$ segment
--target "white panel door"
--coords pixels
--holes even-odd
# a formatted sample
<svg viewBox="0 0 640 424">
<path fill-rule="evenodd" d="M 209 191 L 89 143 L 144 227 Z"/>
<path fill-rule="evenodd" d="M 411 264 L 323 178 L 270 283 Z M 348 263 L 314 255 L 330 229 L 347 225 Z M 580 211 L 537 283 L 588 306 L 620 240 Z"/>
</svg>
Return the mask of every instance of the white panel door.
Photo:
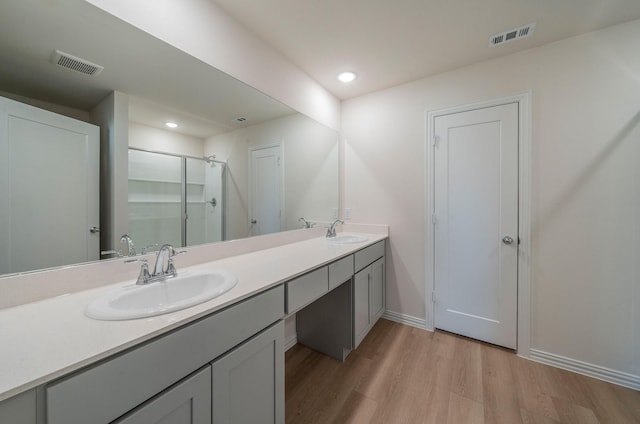
<svg viewBox="0 0 640 424">
<path fill-rule="evenodd" d="M 99 127 L 7 99 L 0 98 L 0 212 L 0 274 L 45 268 L 99 259 L 99 233 L 90 231 L 91 227 L 99 227 Z"/>
<path fill-rule="evenodd" d="M 514 103 L 436 117 L 434 126 L 435 144 L 434 149 L 435 259 L 435 327 L 510 348 L 515 349 L 517 338 L 518 169 L 518 104 Z"/>
<path fill-rule="evenodd" d="M 250 198 L 250 226 L 252 236 L 277 232 L 281 230 L 282 189 L 282 159 L 280 146 L 269 147 L 250 150 L 250 186 L 249 190 Z"/>
</svg>

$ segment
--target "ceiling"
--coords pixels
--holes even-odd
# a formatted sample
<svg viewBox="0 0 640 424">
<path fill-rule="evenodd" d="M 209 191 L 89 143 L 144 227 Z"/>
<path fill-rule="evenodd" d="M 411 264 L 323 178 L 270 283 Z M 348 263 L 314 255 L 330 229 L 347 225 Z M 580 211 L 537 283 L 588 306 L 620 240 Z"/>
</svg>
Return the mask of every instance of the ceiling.
<svg viewBox="0 0 640 424">
<path fill-rule="evenodd" d="M 180 122 L 179 132 L 202 138 L 295 113 L 292 109 L 218 70 L 122 21 L 83 0 L 14 0 L 0 2 L 0 91 L 82 110 L 89 111 L 114 90 L 132 95 L 129 106 L 131 120 L 147 125 L 165 129 L 164 122 L 171 119 Z M 52 54 L 57 49 L 103 66 L 104 70 L 98 76 L 89 76 L 56 66 L 51 62 Z M 243 123 L 234 122 L 237 117 L 246 117 Z"/>
<path fill-rule="evenodd" d="M 243 25 L 270 44 L 340 99 L 346 99 L 489 59 L 523 50 L 620 23 L 640 18 L 640 1 L 635 0 L 322 0 L 213 0 Z M 489 39 L 491 35 L 532 23 L 537 23 L 533 36 L 495 47 L 489 48 Z M 358 73 L 358 80 L 348 85 L 338 82 L 335 77 L 345 69 Z"/>
<path fill-rule="evenodd" d="M 270 44 L 340 99 L 347 99 L 481 61 L 527 49 L 600 28 L 640 18 L 640 0 L 340 0 L 209 0 L 217 3 L 243 25 Z M 185 53 L 147 34 L 82 0 L 14 0 L 0 2 L 0 90 L 87 111 L 115 89 L 135 96 L 130 105 L 131 120 L 160 128 L 166 120 L 175 119 L 182 123 L 180 132 L 201 138 L 294 113 L 291 109 Z M 55 48 L 105 66 L 104 72 L 94 78 L 68 71 L 52 65 L 51 56 Z M 489 48 L 490 35 L 531 23 L 537 23 L 534 35 L 502 46 Z M 335 76 L 343 70 L 354 70 L 360 77 L 349 85 L 336 81 Z M 233 120 L 239 117 L 249 118 L 241 124 Z"/>
</svg>

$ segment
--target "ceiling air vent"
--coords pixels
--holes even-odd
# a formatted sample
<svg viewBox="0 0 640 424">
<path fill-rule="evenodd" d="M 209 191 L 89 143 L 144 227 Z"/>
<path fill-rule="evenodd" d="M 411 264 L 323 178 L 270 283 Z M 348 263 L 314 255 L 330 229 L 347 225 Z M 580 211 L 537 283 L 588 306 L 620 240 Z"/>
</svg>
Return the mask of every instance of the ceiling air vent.
<svg viewBox="0 0 640 424">
<path fill-rule="evenodd" d="M 491 35 L 489 42 L 489 47 L 493 47 L 499 45 L 505 44 L 515 40 L 533 35 L 534 30 L 536 26 L 536 22 L 517 28 L 497 34 Z"/>
<path fill-rule="evenodd" d="M 67 53 L 55 49 L 52 62 L 58 66 L 88 75 L 93 76 L 100 74 L 104 68 L 101 66 L 84 59 L 76 57 Z"/>
</svg>

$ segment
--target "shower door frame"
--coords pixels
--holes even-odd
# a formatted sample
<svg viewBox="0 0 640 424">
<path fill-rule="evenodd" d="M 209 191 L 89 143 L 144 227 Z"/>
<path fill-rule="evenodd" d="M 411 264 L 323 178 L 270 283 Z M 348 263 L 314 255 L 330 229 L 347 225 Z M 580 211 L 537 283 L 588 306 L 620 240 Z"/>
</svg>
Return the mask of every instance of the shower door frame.
<svg viewBox="0 0 640 424">
<path fill-rule="evenodd" d="M 169 156 L 181 158 L 181 239 L 182 247 L 187 247 L 187 221 L 188 217 L 187 210 L 186 184 L 187 186 L 186 163 L 187 159 L 191 159 L 200 160 L 206 163 L 213 162 L 224 166 L 221 178 L 222 191 L 221 189 L 222 203 L 221 236 L 221 241 L 226 241 L 226 218 L 227 212 L 226 208 L 227 204 L 226 199 L 227 195 L 226 174 L 226 162 L 214 159 L 209 160 L 208 157 L 202 156 L 202 157 L 164 152 L 156 150 L 146 149 L 135 147 L 128 147 L 128 150 L 133 150 L 148 153 L 160 154 Z"/>
</svg>

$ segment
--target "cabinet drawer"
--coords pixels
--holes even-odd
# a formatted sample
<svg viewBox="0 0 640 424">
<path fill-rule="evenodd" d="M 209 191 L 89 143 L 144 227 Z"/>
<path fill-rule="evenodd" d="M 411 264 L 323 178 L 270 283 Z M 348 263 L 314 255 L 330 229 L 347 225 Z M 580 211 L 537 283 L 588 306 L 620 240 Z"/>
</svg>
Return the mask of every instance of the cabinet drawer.
<svg viewBox="0 0 640 424">
<path fill-rule="evenodd" d="M 143 345 L 109 359 L 97 365 L 51 384 L 46 387 L 46 406 L 47 424 L 69 424 L 104 423 L 112 421 L 204 365 L 283 317 L 284 313 L 284 286 L 278 286 L 149 342 Z"/>
<path fill-rule="evenodd" d="M 357 272 L 363 268 L 367 266 L 385 254 L 385 242 L 384 240 L 358 251 L 354 254 L 355 262 L 355 272 Z"/>
<path fill-rule="evenodd" d="M 324 294 L 328 291 L 328 267 L 325 266 L 286 283 L 286 310 L 288 314 L 294 312 L 310 303 Z"/>
<path fill-rule="evenodd" d="M 354 272 L 354 263 L 353 254 L 348 256 L 330 264 L 329 265 L 329 290 L 333 289 L 351 278 Z"/>
</svg>

